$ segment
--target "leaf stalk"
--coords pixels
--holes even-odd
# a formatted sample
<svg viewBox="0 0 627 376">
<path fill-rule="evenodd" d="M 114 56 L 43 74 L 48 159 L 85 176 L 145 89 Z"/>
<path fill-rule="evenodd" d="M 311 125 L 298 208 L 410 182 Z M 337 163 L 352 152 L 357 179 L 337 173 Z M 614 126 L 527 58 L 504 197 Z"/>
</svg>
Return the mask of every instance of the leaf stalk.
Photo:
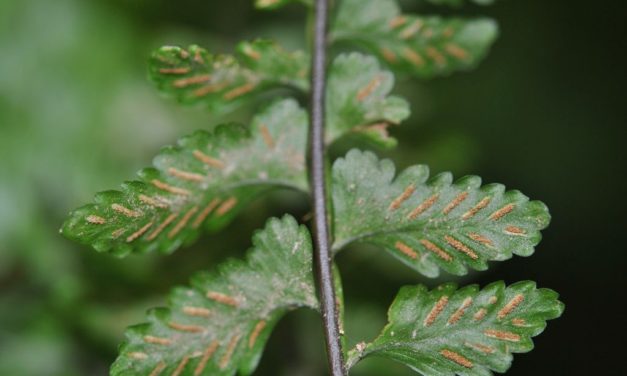
<svg viewBox="0 0 627 376">
<path fill-rule="evenodd" d="M 339 318 L 334 281 L 332 270 L 332 256 L 330 245 L 329 225 L 328 221 L 325 164 L 325 146 L 324 141 L 327 38 L 328 0 L 316 0 L 313 39 L 311 87 L 310 108 L 310 126 L 309 145 L 308 149 L 310 182 L 312 191 L 313 225 L 314 250 L 317 273 L 317 284 L 319 292 L 329 367 L 332 376 L 346 376 L 339 326 Z"/>
</svg>

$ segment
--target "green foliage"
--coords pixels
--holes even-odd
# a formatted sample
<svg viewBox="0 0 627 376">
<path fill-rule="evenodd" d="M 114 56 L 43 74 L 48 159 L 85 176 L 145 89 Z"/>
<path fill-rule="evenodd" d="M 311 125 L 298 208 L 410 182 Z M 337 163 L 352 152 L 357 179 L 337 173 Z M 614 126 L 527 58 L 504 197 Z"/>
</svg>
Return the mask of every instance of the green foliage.
<svg viewBox="0 0 627 376">
<path fill-rule="evenodd" d="M 225 226 L 252 200 L 271 189 L 290 188 L 308 192 L 309 185 L 305 162 L 308 115 L 294 99 L 275 101 L 253 118 L 250 127 L 224 123 L 211 132 L 199 131 L 162 150 L 149 168 L 140 171 L 138 180 L 124 183 L 122 190 L 98 193 L 95 202 L 73 211 L 61 230 L 66 237 L 118 256 L 155 250 L 167 254 L 196 240 L 203 229 L 214 231 Z M 377 245 L 427 277 L 436 277 L 441 269 L 455 275 L 488 268 L 488 262 L 531 255 L 550 219 L 546 205 L 497 184 L 481 185 L 481 179 L 473 175 L 454 182 L 450 172 L 430 178 L 426 165 L 411 166 L 396 176 L 393 162 L 354 149 L 334 163 L 331 172 L 333 251 L 355 242 Z M 174 288 L 167 308 L 151 310 L 147 323 L 130 328 L 111 375 L 249 375 L 255 370 L 273 327 L 285 313 L 299 307 L 318 308 L 312 268 L 312 244 L 308 230 L 287 216 L 269 220 L 265 229 L 255 234 L 252 248 L 244 261 L 230 260 L 192 279 L 192 288 Z M 329 41 L 354 43 L 376 56 L 355 52 L 339 54 L 330 65 L 326 97 L 326 146 L 345 136 L 360 137 L 379 147 L 390 148 L 398 142 L 388 134 L 388 127 L 406 119 L 410 114 L 407 100 L 391 94 L 395 80 L 393 74 L 380 66 L 379 56 L 393 69 L 421 77 L 434 77 L 474 67 L 484 56 L 496 37 L 497 27 L 493 20 L 404 15 L 394 0 L 345 0 L 338 2 Z M 492 370 L 503 372 L 510 366 L 512 352 L 529 351 L 532 337 L 543 331 L 546 320 L 559 316 L 564 308 L 553 291 L 536 288 L 530 281 L 506 287 L 503 283 L 492 284 L 481 291 L 475 285 L 458 290 L 450 283 L 430 292 L 421 286 L 403 288 L 390 309 L 389 323 L 374 343 L 361 344 L 347 355 L 349 368 L 366 355 L 391 357 L 426 375 L 490 375 Z M 302 92 L 309 91 L 309 58 L 305 52 L 287 52 L 270 40 L 239 43 L 236 56 L 211 54 L 200 47 L 162 47 L 151 56 L 149 72 L 160 91 L 183 104 L 201 104 L 213 114 L 228 111 L 262 97 L 275 88 L 292 88 Z M 340 271 L 334 266 L 340 342 L 344 343 L 344 305 Z M 312 0 L 256 0 L 257 8 L 271 9 L 298 2 L 311 6 Z M 428 0 L 435 4 L 461 6 L 462 0 Z M 492 0 L 471 0 L 486 5 Z"/>
<path fill-rule="evenodd" d="M 403 99 L 389 94 L 394 84 L 394 76 L 389 72 L 381 69 L 377 60 L 371 56 L 366 56 L 359 53 L 339 55 L 334 61 L 330 69 L 327 93 L 327 127 L 326 136 L 329 143 L 347 133 L 365 138 L 382 147 L 392 147 L 396 145 L 396 140 L 388 135 L 387 128 L 390 124 L 397 124 L 408 117 L 410 113 L 408 103 Z"/>
<path fill-rule="evenodd" d="M 467 20 L 459 18 L 445 18 L 434 16 L 428 17 L 402 14 L 395 0 L 343 0 L 340 4 L 337 17 L 331 32 L 331 38 L 335 41 L 346 41 L 355 43 L 384 59 L 390 66 L 399 71 L 427 78 L 450 73 L 454 71 L 472 68 L 484 57 L 497 35 L 497 27 L 495 22 L 489 19 L 479 19 Z"/>
<path fill-rule="evenodd" d="M 481 179 L 473 175 L 454 182 L 450 173 L 442 173 L 429 179 L 428 167 L 421 165 L 409 167 L 396 177 L 394 164 L 389 160 L 379 160 L 373 153 L 351 150 L 344 159 L 337 160 L 333 167 L 333 189 L 335 250 L 339 249 L 352 242 L 359 242 L 379 245 L 412 268 L 429 277 L 437 276 L 440 268 L 453 274 L 462 275 L 467 272 L 467 266 L 477 270 L 485 270 L 488 266 L 487 261 L 508 259 L 513 255 L 530 256 L 541 237 L 539 231 L 548 225 L 550 218 L 546 206 L 538 201 L 531 201 L 519 191 L 505 191 L 504 186 L 497 184 L 481 185 Z"/>
<path fill-rule="evenodd" d="M 148 323 L 130 328 L 127 332 L 127 340 L 120 349 L 120 355 L 112 367 L 111 375 L 150 375 L 163 374 L 186 375 L 234 375 L 237 371 L 241 375 L 250 375 L 257 366 L 266 342 L 275 324 L 287 312 L 302 306 L 317 309 L 317 302 L 312 271 L 312 247 L 309 232 L 304 226 L 299 226 L 293 217 L 286 216 L 282 219 L 271 218 L 264 229 L 254 234 L 252 247 L 244 261 L 234 260 L 221 264 L 216 271 L 197 275 L 192 280 L 192 287 L 175 289 L 170 298 L 168 309 L 156 309 L 149 312 Z"/>
<path fill-rule="evenodd" d="M 163 47 L 154 52 L 150 61 L 150 76 L 160 90 L 183 104 L 194 104 L 201 103 L 213 112 L 222 112 L 230 110 L 256 97 L 260 93 L 270 89 L 283 86 L 306 90 L 308 85 L 309 58 L 302 52 L 287 52 L 274 42 L 265 40 L 259 40 L 252 42 L 243 42 L 238 45 L 236 57 L 228 55 L 214 55 L 197 46 L 191 46 L 187 49 L 169 46 Z"/>
<path fill-rule="evenodd" d="M 94 203 L 75 210 L 61 229 L 66 237 L 92 246 L 99 251 L 110 251 L 119 256 L 158 249 L 168 254 L 182 245 L 196 239 L 202 227 L 217 229 L 229 222 L 247 203 L 271 188 L 289 187 L 302 190 L 307 188 L 304 159 L 307 114 L 292 99 L 274 103 L 254 119 L 250 130 L 236 124 L 227 124 L 217 127 L 212 133 L 200 131 L 180 140 L 177 146 L 165 148 L 154 160 L 154 167 L 139 171 L 140 180 L 125 183 L 120 191 L 108 191 L 97 194 Z"/>
<path fill-rule="evenodd" d="M 403 287 L 392 304 L 388 313 L 389 323 L 372 343 L 362 344 L 350 352 L 348 364 L 353 365 L 361 358 L 372 355 L 386 357 L 399 361 L 425 376 L 490 375 L 492 370 L 502 373 L 510 367 L 513 353 L 529 352 L 533 347 L 532 337 L 538 335 L 544 330 L 547 320 L 554 319 L 562 314 L 564 307 L 558 299 L 558 294 L 548 289 L 537 289 L 534 282 L 524 281 L 505 287 L 504 282 L 496 282 L 480 290 L 475 284 L 458 290 L 454 284 L 446 284 L 430 291 L 421 285 Z"/>
</svg>

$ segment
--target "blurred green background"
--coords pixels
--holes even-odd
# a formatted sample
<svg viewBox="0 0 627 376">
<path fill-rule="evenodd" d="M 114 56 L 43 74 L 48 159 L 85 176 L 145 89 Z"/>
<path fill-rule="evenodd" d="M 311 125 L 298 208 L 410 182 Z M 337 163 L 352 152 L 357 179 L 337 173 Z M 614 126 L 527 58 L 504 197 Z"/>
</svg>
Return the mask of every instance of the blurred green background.
<svg viewBox="0 0 627 376">
<path fill-rule="evenodd" d="M 249 234 L 270 216 L 289 212 L 302 217 L 308 210 L 301 195 L 277 195 L 259 201 L 223 233 L 204 237 L 199 244 L 166 257 L 151 255 L 118 260 L 76 245 L 58 236 L 58 229 L 67 211 L 90 200 L 96 191 L 115 188 L 149 162 L 159 148 L 198 128 L 209 128 L 224 120 L 246 120 L 256 108 L 250 107 L 219 119 L 198 109 L 181 108 L 159 96 L 146 79 L 145 66 L 150 50 L 164 44 L 200 44 L 214 51 L 229 52 L 237 41 L 261 36 L 276 38 L 292 49 L 303 44 L 304 10 L 297 6 L 273 13 L 254 12 L 251 0 L 212 1 L 188 0 L 1 0 L 0 5 L 0 375 L 106 375 L 126 325 L 142 321 L 146 308 L 162 304 L 169 287 L 185 283 L 194 271 L 211 267 L 229 255 L 240 256 L 249 245 Z M 516 356 L 509 375 L 580 375 L 624 373 L 625 310 L 617 305 L 625 299 L 626 210 L 625 145 L 625 8 L 617 2 L 510 0 L 489 8 L 469 7 L 461 11 L 423 6 L 419 0 L 403 1 L 404 8 L 429 13 L 487 14 L 498 20 L 503 32 L 488 58 L 477 70 L 430 81 L 402 80 L 396 91 L 412 101 L 413 117 L 393 132 L 400 140 L 399 150 L 378 153 L 395 159 L 400 168 L 415 163 L 429 163 L 433 172 L 451 170 L 458 176 L 477 173 L 487 182 L 502 182 L 546 203 L 554 215 L 535 256 L 492 265 L 490 271 L 468 275 L 458 282 L 486 284 L 499 278 L 511 282 L 528 278 L 560 292 L 567 307 L 564 317 L 551 323 L 532 354 Z M 422 283 L 433 286 L 439 281 L 426 280 L 375 249 L 360 249 L 343 252 L 337 260 L 344 273 L 347 307 L 347 331 L 351 343 L 373 337 L 385 322 L 385 311 L 400 285 Z M 326 372 L 319 318 L 313 313 L 304 311 L 288 315 L 271 338 L 257 375 L 322 375 Z M 353 376 L 410 375 L 410 371 L 391 362 L 371 359 L 355 368 Z"/>
</svg>

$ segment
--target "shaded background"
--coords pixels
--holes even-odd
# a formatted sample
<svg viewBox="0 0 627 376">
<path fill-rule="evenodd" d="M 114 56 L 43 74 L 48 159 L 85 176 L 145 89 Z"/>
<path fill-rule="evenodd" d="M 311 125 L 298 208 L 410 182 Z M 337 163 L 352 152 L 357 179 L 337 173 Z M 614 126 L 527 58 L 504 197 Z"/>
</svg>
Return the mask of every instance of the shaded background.
<svg viewBox="0 0 627 376">
<path fill-rule="evenodd" d="M 302 46 L 304 11 L 296 6 L 274 13 L 254 12 L 251 0 L 212 1 L 124 0 L 1 0 L 0 5 L 0 375 L 106 375 L 125 326 L 142 321 L 146 308 L 161 304 L 171 286 L 186 283 L 192 272 L 213 266 L 228 255 L 241 256 L 249 245 L 249 234 L 270 216 L 288 212 L 301 216 L 308 211 L 300 195 L 278 195 L 259 201 L 223 233 L 206 237 L 197 245 L 166 257 L 151 255 L 117 260 L 73 244 L 59 236 L 57 231 L 67 211 L 90 200 L 96 191 L 114 188 L 150 161 L 159 148 L 198 128 L 208 128 L 226 119 L 248 120 L 255 106 L 219 119 L 198 109 L 181 108 L 160 97 L 145 78 L 146 59 L 152 49 L 164 44 L 201 44 L 213 51 L 230 52 L 237 41 L 261 36 L 277 38 L 288 47 Z M 626 311 L 617 305 L 625 300 L 625 247 L 626 221 L 625 136 L 625 9 L 617 2 L 510 0 L 489 8 L 467 7 L 462 13 L 491 15 L 501 23 L 501 36 L 487 59 L 476 71 L 424 82 L 404 79 L 396 91 L 412 100 L 413 117 L 393 132 L 401 146 L 393 152 L 377 152 L 395 159 L 399 168 L 416 163 L 429 163 L 433 172 L 451 170 L 458 176 L 477 173 L 487 182 L 502 182 L 548 204 L 554 218 L 534 256 L 496 264 L 488 271 L 459 278 L 459 284 L 530 279 L 560 292 L 567 308 L 563 318 L 551 322 L 531 354 L 516 356 L 509 375 L 562 375 L 619 374 L 623 372 Z M 384 324 L 386 309 L 401 285 L 423 283 L 433 287 L 439 281 L 427 280 L 375 249 L 361 248 L 344 252 L 337 259 L 344 273 L 347 307 L 347 332 L 352 343 L 373 337 Z M 325 363 L 318 317 L 310 311 L 291 313 L 272 336 L 259 369 L 258 375 L 325 375 Z M 371 358 L 354 369 L 353 376 L 410 375 L 410 370 L 391 362 Z M 431 13 L 460 13 L 442 8 L 421 7 L 418 0 L 406 0 L 404 8 Z"/>
</svg>

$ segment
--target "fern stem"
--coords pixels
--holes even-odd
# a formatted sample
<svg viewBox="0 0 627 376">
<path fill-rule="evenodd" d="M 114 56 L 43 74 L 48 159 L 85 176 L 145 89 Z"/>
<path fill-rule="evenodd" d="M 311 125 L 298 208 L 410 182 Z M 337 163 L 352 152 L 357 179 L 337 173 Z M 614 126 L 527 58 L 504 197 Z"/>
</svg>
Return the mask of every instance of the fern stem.
<svg viewBox="0 0 627 376">
<path fill-rule="evenodd" d="M 324 133 L 325 111 L 326 64 L 328 0 L 316 0 L 315 5 L 314 35 L 312 59 L 312 66 L 310 108 L 311 123 L 309 139 L 309 171 L 312 190 L 313 228 L 318 285 L 329 365 L 332 376 L 345 376 L 345 372 L 339 325 L 339 320 L 332 269 L 332 255 L 330 249 L 330 241 L 327 206 Z"/>
</svg>

